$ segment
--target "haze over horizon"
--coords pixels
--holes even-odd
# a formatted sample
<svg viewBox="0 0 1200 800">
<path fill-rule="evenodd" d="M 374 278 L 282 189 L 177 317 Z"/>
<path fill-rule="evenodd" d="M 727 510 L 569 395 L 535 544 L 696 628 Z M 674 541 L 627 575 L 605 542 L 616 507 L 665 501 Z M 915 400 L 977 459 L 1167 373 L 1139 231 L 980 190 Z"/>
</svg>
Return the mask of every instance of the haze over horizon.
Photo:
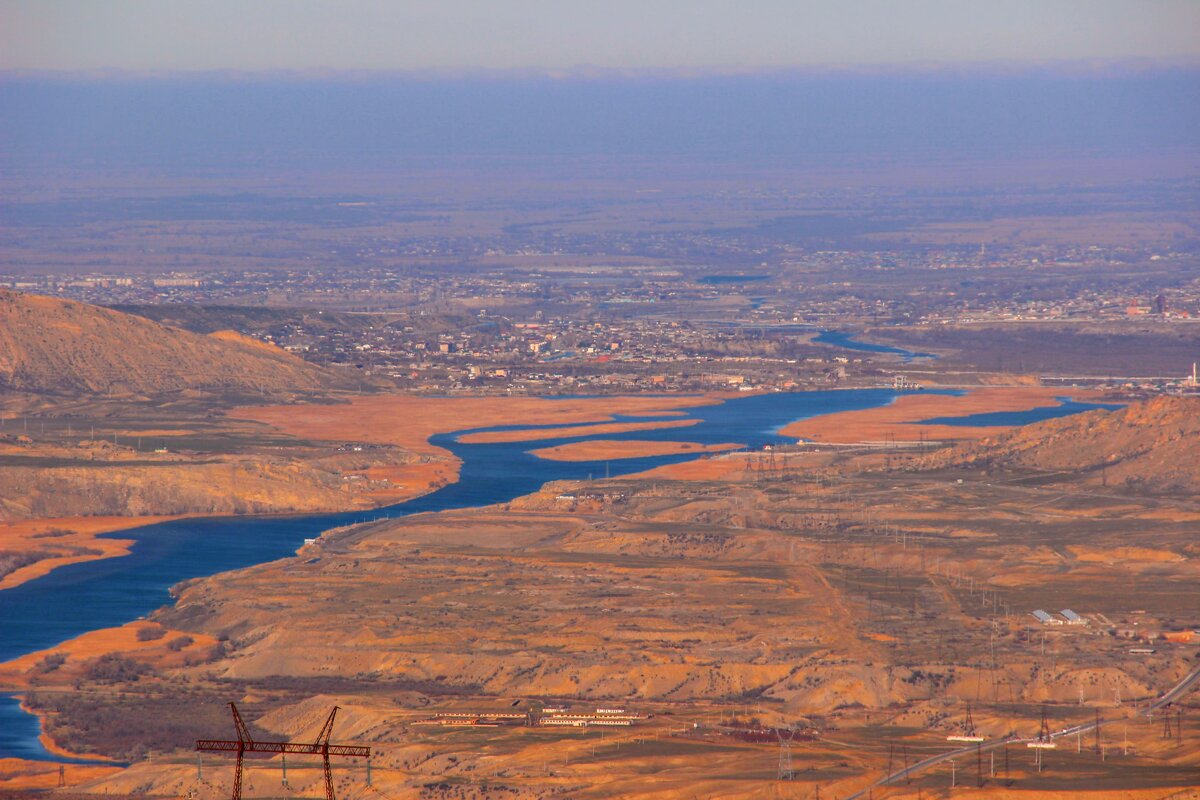
<svg viewBox="0 0 1200 800">
<path fill-rule="evenodd" d="M 715 0 L 593 3 L 523 0 L 487 5 L 458 0 L 437 4 L 351 0 L 347 2 L 106 2 L 0 0 L 0 168 L 15 172 L 48 167 L 187 170 L 236 167 L 370 169 L 409 158 L 484 157 L 540 159 L 594 156 L 750 164 L 841 163 L 863 167 L 899 161 L 1135 157 L 1181 154 L 1179 173 L 1194 174 L 1200 125 L 1200 4 L 1171 0 L 1088 0 L 977 2 L 859 0 L 855 3 L 761 1 L 746 5 Z"/>
<path fill-rule="evenodd" d="M 860 0 L 856 2 L 762 0 L 737 4 L 721 0 L 660 0 L 650 3 L 619 0 L 603 3 L 518 0 L 482 6 L 469 0 L 450 0 L 438 4 L 352 0 L 340 3 L 269 0 L 250 4 L 226 0 L 166 3 L 125 0 L 97 4 L 68 0 L 0 2 L 0 71 L 131 71 L 576 70 L 580 68 L 738 71 L 835 65 L 1016 63 L 1142 60 L 1200 60 L 1200 5 L 1184 0 L 1081 0 L 984 2 Z"/>
</svg>

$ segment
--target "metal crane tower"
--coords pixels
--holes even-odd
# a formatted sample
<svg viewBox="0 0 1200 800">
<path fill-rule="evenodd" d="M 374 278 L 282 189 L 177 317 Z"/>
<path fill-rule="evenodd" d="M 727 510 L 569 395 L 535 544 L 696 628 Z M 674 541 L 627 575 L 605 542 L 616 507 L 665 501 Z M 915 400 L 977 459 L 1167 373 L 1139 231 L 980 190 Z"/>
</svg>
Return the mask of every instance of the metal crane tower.
<svg viewBox="0 0 1200 800">
<path fill-rule="evenodd" d="M 330 744 L 329 740 L 338 707 L 333 707 L 314 743 L 284 742 L 266 742 L 254 741 L 240 715 L 235 704 L 231 702 L 230 706 L 237 733 L 237 740 L 197 740 L 195 749 L 199 751 L 236 753 L 236 764 L 232 795 L 232 800 L 241 800 L 244 753 L 249 752 L 320 755 L 323 762 L 326 800 L 336 800 L 329 759 L 331 755 L 370 758 L 370 747 L 362 746 Z"/>
</svg>

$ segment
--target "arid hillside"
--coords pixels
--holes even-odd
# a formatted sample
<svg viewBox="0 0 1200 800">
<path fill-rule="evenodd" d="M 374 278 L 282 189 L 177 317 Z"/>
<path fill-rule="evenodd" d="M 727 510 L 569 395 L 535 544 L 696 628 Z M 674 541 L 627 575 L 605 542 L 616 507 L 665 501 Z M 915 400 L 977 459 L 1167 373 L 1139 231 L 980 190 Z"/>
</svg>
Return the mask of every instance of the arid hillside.
<svg viewBox="0 0 1200 800">
<path fill-rule="evenodd" d="M 927 466 L 966 466 L 1006 470 L 1018 469 L 1065 473 L 1071 479 L 1158 494 L 1200 492 L 1200 398 L 1160 397 L 1113 411 L 1095 411 L 1015 429 L 1002 435 L 934 455 L 925 461 Z"/>
<path fill-rule="evenodd" d="M 178 584 L 172 605 L 133 625 L 164 632 L 153 639 L 131 626 L 95 633 L 0 666 L 0 689 L 22 690 L 56 745 L 71 752 L 108 754 L 135 762 L 105 778 L 78 778 L 86 790 L 222 797 L 230 787 L 230 759 L 206 760 L 199 781 L 193 742 L 228 730 L 230 700 L 275 739 L 311 737 L 332 705 L 339 705 L 338 741 L 372 746 L 372 788 L 353 765 L 338 765 L 339 797 L 361 800 L 381 793 L 396 800 L 484 798 L 743 798 L 871 796 L 903 763 L 956 752 L 958 760 L 924 766 L 896 797 L 941 796 L 965 779 L 999 796 L 1060 797 L 1083 785 L 1099 800 L 1166 797 L 1195 783 L 1200 722 L 1186 714 L 1170 740 L 1146 708 L 1185 695 L 1196 667 L 1198 577 L 1195 493 L 1121 496 L 1068 482 L 1046 486 L 1044 465 L 1024 469 L 1014 435 L 992 444 L 997 457 L 1012 456 L 1012 481 L 968 469 L 880 471 L 878 454 L 799 453 L 770 475 L 751 468 L 754 453 L 714 454 L 708 476 L 672 474 L 673 466 L 602 482 L 559 481 L 506 505 L 408 516 L 333 530 L 289 558 Z M 1099 441 L 1119 449 L 1141 413 L 1158 421 L 1142 434 L 1170 444 L 1191 407 L 1165 403 L 1091 417 Z M 1056 732 L 1102 718 L 1101 754 L 1068 739 L 1042 765 L 1019 740 L 1004 750 L 1006 737 L 1036 737 L 1043 714 Z M 621 707 L 636 716 L 627 726 L 526 725 L 549 706 L 584 711 Z M 779 729 L 807 732 L 791 749 L 792 792 L 779 792 Z M 21 529 L 42 550 L 64 529 L 62 548 L 86 545 L 65 522 L 52 531 Z M 961 731 L 970 712 L 988 751 L 962 749 L 947 737 Z M 1043 625 L 1033 609 L 1075 609 L 1087 624 Z M 274 786 L 283 765 L 255 760 L 246 785 Z M 288 759 L 299 797 L 319 793 L 318 775 Z M 518 715 L 513 725 L 473 721 L 482 710 Z M 1048 448 L 1073 427 L 1057 423 L 1041 427 Z"/>
<path fill-rule="evenodd" d="M 1154 639 L 1152 660 L 1136 652 L 1141 639 L 1192 628 L 1197 605 L 1193 531 L 1200 512 L 1156 498 L 1113 503 L 1095 494 L 918 473 L 814 473 L 798 465 L 785 477 L 702 482 L 627 478 L 599 483 L 557 483 L 504 507 L 418 515 L 331 531 L 295 557 L 180 584 L 174 607 L 156 612 L 145 625 L 167 632 L 154 644 L 131 650 L 132 630 L 105 631 L 0 667 L 0 684 L 25 689 L 55 742 L 70 751 L 129 756 L 138 763 L 86 788 L 217 797 L 229 789 L 230 759 L 205 761 L 205 784 L 197 783 L 194 739 L 227 732 L 230 700 L 274 738 L 310 738 L 330 706 L 339 705 L 338 740 L 372 746 L 374 784 L 390 798 L 642 798 L 724 797 L 762 800 L 779 797 L 778 746 L 764 726 L 821 731 L 793 745 L 794 797 L 864 794 L 903 760 L 950 752 L 968 703 L 986 739 L 1035 736 L 1045 708 L 1056 730 L 1103 716 L 1108 759 L 1064 745 L 1044 773 L 1018 742 L 1004 779 L 1024 793 L 1087 785 L 1096 800 L 1166 797 L 1193 779 L 1197 750 L 1160 737 L 1161 720 L 1148 725 L 1138 711 L 1194 669 L 1194 645 Z M 545 707 L 624 708 L 641 716 L 626 729 L 444 723 L 436 714 L 490 709 L 519 714 Z M 946 763 L 914 776 L 909 796 L 945 796 L 953 768 Z M 1027 611 L 1036 608 L 1078 608 L 1090 625 L 1042 627 Z M 362 772 L 338 766 L 339 797 L 368 798 Z M 279 779 L 280 764 L 254 761 L 249 781 L 260 787 Z M 288 760 L 288 775 L 313 795 L 319 778 Z M 958 761 L 957 780 L 977 780 L 973 753 Z M 166 644 L 184 638 L 204 645 L 174 654 Z M 1200 741 L 1195 720 L 1186 717 L 1184 742 Z M 1118 548 L 1137 528 L 1140 546 Z M 1127 730 L 1130 751 L 1114 755 Z M 715 459 L 746 462 L 744 453 Z"/>
<path fill-rule="evenodd" d="M 85 514 L 136 517 L 149 515 L 307 512 L 371 507 L 380 501 L 370 490 L 377 487 L 366 479 L 348 483 L 343 473 L 293 459 L 255 457 L 204 461 L 158 461 L 104 462 L 97 465 L 38 467 L 0 465 L 0 481 L 5 485 L 0 494 L 0 520 L 45 519 Z"/>
<path fill-rule="evenodd" d="M 159 324 L 147 319 L 83 303 L 0 290 L 0 390 L 63 395 L 96 394 L 150 394 L 188 389 L 273 393 L 307 391 L 337 382 L 327 371 L 274 347 L 231 332 L 201 335 Z"/>
</svg>

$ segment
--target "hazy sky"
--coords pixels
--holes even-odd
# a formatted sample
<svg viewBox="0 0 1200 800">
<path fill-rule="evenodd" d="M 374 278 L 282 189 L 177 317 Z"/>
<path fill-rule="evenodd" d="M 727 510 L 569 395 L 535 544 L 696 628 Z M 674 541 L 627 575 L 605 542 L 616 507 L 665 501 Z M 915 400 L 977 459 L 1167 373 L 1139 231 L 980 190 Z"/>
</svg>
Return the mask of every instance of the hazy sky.
<svg viewBox="0 0 1200 800">
<path fill-rule="evenodd" d="M 0 70 L 249 70 L 535 68 L 742 68 L 876 63 L 1200 58 L 1200 0 L 0 0 Z"/>
</svg>

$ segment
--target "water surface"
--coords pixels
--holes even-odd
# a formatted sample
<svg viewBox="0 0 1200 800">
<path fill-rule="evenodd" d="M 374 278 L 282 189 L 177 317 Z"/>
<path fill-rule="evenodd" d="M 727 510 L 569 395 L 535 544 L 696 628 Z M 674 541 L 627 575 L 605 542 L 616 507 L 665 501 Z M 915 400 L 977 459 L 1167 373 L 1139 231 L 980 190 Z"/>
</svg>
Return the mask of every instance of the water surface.
<svg viewBox="0 0 1200 800">
<path fill-rule="evenodd" d="M 984 427 L 1001 426 L 1021 426 L 1045 420 L 1059 418 L 1091 410 L 1113 410 L 1124 408 L 1124 404 L 1078 402 L 1068 397 L 1057 397 L 1058 406 L 1043 406 L 1024 410 L 977 413 L 958 417 L 936 417 L 909 424 L 924 425 L 978 426 Z"/>
<path fill-rule="evenodd" d="M 432 436 L 430 442 L 451 451 L 462 460 L 459 480 L 425 496 L 378 510 L 322 514 L 195 518 L 177 520 L 106 534 L 109 538 L 134 539 L 130 555 L 68 565 L 30 582 L 0 592 L 0 662 L 51 646 L 91 630 L 120 625 L 145 615 L 169 601 L 168 588 L 183 580 L 290 556 L 308 538 L 330 528 L 381 517 L 475 507 L 505 502 L 537 490 L 546 481 L 626 474 L 699 457 L 699 452 L 612 461 L 563 462 L 540 459 L 528 450 L 596 438 L 588 435 L 524 442 L 467 444 L 457 441 L 462 432 Z M 715 405 L 684 409 L 685 417 L 698 420 L 690 427 L 602 435 L 606 439 L 680 440 L 709 444 L 737 442 L 753 447 L 788 441 L 776 432 L 793 420 L 839 411 L 874 407 L 890 403 L 898 394 L 888 388 L 752 395 Z M 548 427 L 533 425 L 478 429 L 495 430 Z M 617 416 L 623 420 L 664 418 Z"/>
<path fill-rule="evenodd" d="M 913 351 L 903 348 L 863 341 L 855 338 L 849 333 L 832 330 L 822 330 L 812 341 L 816 343 L 824 344 L 856 351 L 900 355 L 903 361 L 908 362 L 919 359 L 937 359 L 937 354 Z"/>
<path fill-rule="evenodd" d="M 134 540 L 127 556 L 67 565 L 19 586 L 0 592 L 0 662 L 49 647 L 88 631 L 121 625 L 146 615 L 170 601 L 169 588 L 178 582 L 291 556 L 305 540 L 333 527 L 379 518 L 484 506 L 508 501 L 535 491 L 548 481 L 622 475 L 701 457 L 701 452 L 608 461 L 555 462 L 531 455 L 530 450 L 598 438 L 621 440 L 686 441 L 702 444 L 740 443 L 752 448 L 795 441 L 779 434 L 779 430 L 793 421 L 836 412 L 885 406 L 902 393 L 887 389 L 853 389 L 810 392 L 761 394 L 735 398 L 719 404 L 682 409 L 681 417 L 614 415 L 620 421 L 695 419 L 694 426 L 621 433 L 601 433 L 522 442 L 466 444 L 458 440 L 466 431 L 434 436 L 429 441 L 451 451 L 462 461 L 459 480 L 425 496 L 378 510 L 340 513 L 180 519 L 112 533 L 108 537 Z M 0 756 L 58 760 L 39 745 L 37 719 L 20 711 L 15 699 L 0 695 Z M 485 427 L 477 431 L 555 428 L 543 425 Z M 1093 407 L 1087 404 L 1071 404 L 1055 408 L 1067 414 Z M 948 424 L 1014 424 L 1005 421 L 961 422 Z M 580 427 L 575 422 L 556 427 Z"/>
</svg>

